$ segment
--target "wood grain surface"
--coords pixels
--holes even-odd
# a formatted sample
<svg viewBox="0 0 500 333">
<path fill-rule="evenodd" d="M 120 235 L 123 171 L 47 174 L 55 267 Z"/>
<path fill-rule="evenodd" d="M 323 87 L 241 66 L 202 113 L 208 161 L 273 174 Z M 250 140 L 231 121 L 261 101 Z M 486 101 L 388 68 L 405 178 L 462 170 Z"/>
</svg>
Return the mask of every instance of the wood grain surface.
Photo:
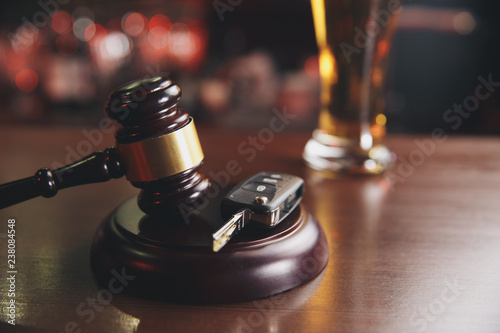
<svg viewBox="0 0 500 333">
<path fill-rule="evenodd" d="M 199 128 L 199 134 L 206 157 L 202 172 L 218 179 L 230 160 L 238 162 L 239 173 L 230 180 L 236 182 L 258 171 L 273 170 L 295 174 L 307 180 L 304 204 L 321 222 L 329 241 L 330 259 L 326 269 L 319 277 L 304 286 L 271 298 L 239 304 L 200 306 L 179 305 L 146 300 L 100 289 L 96 284 L 89 263 L 90 246 L 97 226 L 112 209 L 138 191 L 124 179 L 63 190 L 52 199 L 38 198 L 0 211 L 0 332 L 336 332 L 500 332 L 500 139 L 491 137 L 450 137 L 437 143 L 429 136 L 390 136 L 387 141 L 399 157 L 394 167 L 387 175 L 371 177 L 343 177 L 327 179 L 305 167 L 300 157 L 309 134 L 281 133 L 259 138 L 256 133 L 212 128 Z M 79 128 L 3 127 L 0 131 L 0 183 L 32 175 L 40 166 L 55 167 L 73 160 L 78 153 L 87 153 L 113 144 L 112 134 L 91 137 Z M 7 324 L 9 282 L 7 278 L 7 219 L 16 219 L 16 327 Z M 256 146 L 250 137 L 256 136 Z"/>
</svg>

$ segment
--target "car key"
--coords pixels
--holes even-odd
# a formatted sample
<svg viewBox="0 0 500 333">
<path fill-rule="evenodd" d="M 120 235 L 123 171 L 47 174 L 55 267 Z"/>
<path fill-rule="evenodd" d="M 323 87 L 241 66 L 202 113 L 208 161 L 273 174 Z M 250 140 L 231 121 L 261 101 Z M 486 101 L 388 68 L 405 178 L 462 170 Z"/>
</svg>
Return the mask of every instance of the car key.
<svg viewBox="0 0 500 333">
<path fill-rule="evenodd" d="M 296 176 L 281 173 L 271 172 L 260 172 L 248 178 L 230 190 L 221 203 L 221 212 L 224 219 L 229 220 L 213 234 L 213 251 L 217 252 L 236 234 L 250 222 L 266 227 L 274 227 L 286 218 L 289 214 L 299 203 L 302 198 L 304 189 L 304 183 L 302 179 Z"/>
</svg>

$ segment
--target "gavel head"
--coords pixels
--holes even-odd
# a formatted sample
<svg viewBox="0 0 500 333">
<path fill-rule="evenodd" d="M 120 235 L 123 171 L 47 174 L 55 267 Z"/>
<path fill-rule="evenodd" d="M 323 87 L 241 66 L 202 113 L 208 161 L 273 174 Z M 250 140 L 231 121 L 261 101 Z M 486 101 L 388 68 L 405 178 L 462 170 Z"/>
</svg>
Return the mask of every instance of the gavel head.
<svg viewBox="0 0 500 333">
<path fill-rule="evenodd" d="M 135 186 L 142 189 L 138 199 L 139 207 L 145 212 L 152 215 L 176 215 L 193 208 L 210 186 L 209 181 L 198 172 L 204 157 L 193 120 L 186 111 L 177 107 L 181 94 L 181 88 L 167 77 L 153 77 L 129 83 L 119 88 L 110 95 L 105 107 L 106 114 L 121 125 L 115 136 L 117 146 L 127 179 Z"/>
</svg>

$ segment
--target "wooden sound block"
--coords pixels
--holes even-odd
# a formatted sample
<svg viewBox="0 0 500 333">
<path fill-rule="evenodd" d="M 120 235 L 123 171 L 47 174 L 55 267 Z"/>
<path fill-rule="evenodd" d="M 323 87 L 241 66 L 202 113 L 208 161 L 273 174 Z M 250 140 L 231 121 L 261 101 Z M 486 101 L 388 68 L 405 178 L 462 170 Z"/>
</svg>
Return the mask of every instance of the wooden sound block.
<svg viewBox="0 0 500 333">
<path fill-rule="evenodd" d="M 125 292 L 146 298 L 184 303 L 222 303 L 247 301 L 273 295 L 299 286 L 311 280 L 323 270 L 328 260 L 328 245 L 323 231 L 317 220 L 300 205 L 283 221 L 276 227 L 267 229 L 248 225 L 216 254 L 212 250 L 212 234 L 216 228 L 224 223 L 218 211 L 219 204 L 213 204 L 188 216 L 171 218 L 153 217 L 145 214 L 138 208 L 136 198 L 131 198 L 120 206 L 104 220 L 97 231 L 93 242 L 91 259 L 94 272 L 99 282 L 106 287 L 119 275 L 127 274 Z"/>
</svg>

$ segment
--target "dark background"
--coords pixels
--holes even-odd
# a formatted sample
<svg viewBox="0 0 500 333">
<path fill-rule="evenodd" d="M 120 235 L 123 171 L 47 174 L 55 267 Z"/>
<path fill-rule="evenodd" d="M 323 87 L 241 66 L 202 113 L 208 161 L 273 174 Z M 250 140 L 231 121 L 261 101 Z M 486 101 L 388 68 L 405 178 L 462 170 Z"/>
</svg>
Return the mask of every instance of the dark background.
<svg viewBox="0 0 500 333">
<path fill-rule="evenodd" d="M 305 76 L 307 61 L 317 54 L 310 4 L 304 0 L 287 1 L 283 0 L 257 1 L 243 0 L 229 11 L 224 12 L 222 22 L 215 8 L 216 2 L 194 0 L 190 1 L 71 1 L 59 8 L 70 13 L 79 7 L 84 7 L 94 13 L 94 21 L 105 26 L 119 20 L 126 12 L 137 11 L 149 18 L 157 13 L 165 13 L 174 22 L 201 22 L 206 39 L 202 59 L 194 64 L 180 66 L 166 59 L 148 63 L 141 60 L 133 51 L 124 64 L 104 76 L 89 57 L 89 46 L 80 41 L 77 53 L 68 58 L 88 61 L 92 71 L 89 84 L 96 85 L 92 97 L 53 100 L 46 92 L 45 86 L 50 78 L 45 78 L 41 69 L 37 86 L 31 93 L 18 90 L 14 79 L 15 71 L 0 67 L 0 96 L 3 102 L 0 108 L 0 119 L 3 123 L 58 124 L 94 125 L 103 117 L 102 108 L 108 94 L 124 82 L 148 75 L 152 67 L 157 72 L 167 72 L 179 81 L 184 90 L 182 105 L 201 122 L 214 123 L 223 126 L 250 126 L 246 120 L 250 115 L 259 116 L 259 112 L 252 113 L 244 108 L 269 109 L 267 104 L 256 105 L 252 104 L 260 95 L 253 92 L 252 79 L 261 77 L 264 82 L 276 82 L 268 90 L 276 89 L 277 99 L 269 102 L 271 106 L 294 103 L 298 99 L 304 107 L 301 116 L 304 121 L 295 130 L 312 130 L 316 125 L 317 105 L 313 101 L 316 93 L 318 78 Z M 455 130 L 443 120 L 443 114 L 456 103 L 461 104 L 467 96 L 473 96 L 480 76 L 487 78 L 490 74 L 494 81 L 500 81 L 499 61 L 500 57 L 498 14 L 500 9 L 499 1 L 413 0 L 404 2 L 404 15 L 416 9 L 425 9 L 427 13 L 449 11 L 469 13 L 474 19 L 475 27 L 470 33 L 462 34 L 452 30 L 438 29 L 422 20 L 421 24 L 409 26 L 402 21 L 395 33 L 386 83 L 388 130 L 394 132 L 413 132 L 428 133 L 438 126 L 452 133 L 500 134 L 499 96 L 497 92 L 481 103 L 479 108 Z M 0 13 L 0 38 L 3 58 L 8 45 L 7 35 L 22 24 L 22 17 L 32 18 L 41 8 L 36 1 L 13 1 L 4 4 Z M 35 66 L 44 67 L 45 60 L 58 56 L 48 24 L 47 31 L 41 29 L 42 41 L 37 51 L 45 50 Z M 211 98 L 214 89 L 231 102 L 224 106 L 219 114 L 217 103 L 211 109 L 205 100 Z M 239 76 L 239 70 L 245 71 L 248 63 L 253 61 L 255 67 L 268 66 L 269 78 L 265 73 Z"/>
</svg>

